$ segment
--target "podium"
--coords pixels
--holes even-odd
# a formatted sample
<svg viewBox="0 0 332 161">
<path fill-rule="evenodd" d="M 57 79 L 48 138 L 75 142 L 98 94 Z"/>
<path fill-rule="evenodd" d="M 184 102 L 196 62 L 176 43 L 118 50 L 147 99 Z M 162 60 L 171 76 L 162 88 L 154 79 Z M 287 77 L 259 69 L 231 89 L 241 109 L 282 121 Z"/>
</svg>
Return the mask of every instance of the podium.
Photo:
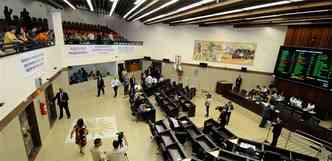
<svg viewBox="0 0 332 161">
<path fill-rule="evenodd" d="M 232 90 L 233 83 L 230 82 L 225 80 L 220 80 L 222 81 L 218 81 L 216 84 L 216 93 L 221 94 L 222 94 L 222 95 L 227 93 L 231 90 Z"/>
</svg>

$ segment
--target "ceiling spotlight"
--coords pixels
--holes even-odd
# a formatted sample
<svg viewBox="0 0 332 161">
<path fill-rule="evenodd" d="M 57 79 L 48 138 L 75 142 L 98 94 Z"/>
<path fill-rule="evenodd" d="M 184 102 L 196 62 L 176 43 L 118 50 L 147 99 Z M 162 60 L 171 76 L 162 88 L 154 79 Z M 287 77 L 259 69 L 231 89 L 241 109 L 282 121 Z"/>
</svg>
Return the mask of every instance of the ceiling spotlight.
<svg viewBox="0 0 332 161">
<path fill-rule="evenodd" d="M 67 0 L 63 0 L 65 3 L 73 9 L 76 10 L 76 7 L 73 5 Z"/>
<path fill-rule="evenodd" d="M 93 6 L 91 0 L 86 0 L 87 3 L 90 9 L 90 11 L 94 11 Z"/>
<path fill-rule="evenodd" d="M 118 3 L 120 0 L 109 0 L 112 2 L 113 1 L 112 7 L 110 13 L 109 17 L 110 15 L 111 17 L 114 12 Z"/>
<path fill-rule="evenodd" d="M 141 16 L 133 20 L 135 21 L 145 17 L 162 9 L 175 3 L 180 0 L 172 0 L 155 9 L 145 14 L 144 14 Z"/>
<path fill-rule="evenodd" d="M 125 19 L 135 10 L 145 2 L 147 0 L 139 0 L 135 1 L 134 5 L 135 3 L 135 7 L 133 7 L 130 11 L 125 14 L 123 18 L 125 18 Z"/>
</svg>

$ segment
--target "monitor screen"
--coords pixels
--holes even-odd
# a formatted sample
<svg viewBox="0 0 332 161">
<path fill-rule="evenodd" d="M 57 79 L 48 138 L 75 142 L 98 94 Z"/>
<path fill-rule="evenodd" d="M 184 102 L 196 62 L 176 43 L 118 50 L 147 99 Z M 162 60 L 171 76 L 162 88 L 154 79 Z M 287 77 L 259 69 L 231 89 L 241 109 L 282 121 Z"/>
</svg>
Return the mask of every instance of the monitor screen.
<svg viewBox="0 0 332 161">
<path fill-rule="evenodd" d="M 282 46 L 280 48 L 278 57 L 274 73 L 277 78 L 281 78 L 295 81 L 299 83 L 316 87 L 327 90 L 332 91 L 332 49 L 322 49 L 304 48 L 286 47 Z"/>
</svg>

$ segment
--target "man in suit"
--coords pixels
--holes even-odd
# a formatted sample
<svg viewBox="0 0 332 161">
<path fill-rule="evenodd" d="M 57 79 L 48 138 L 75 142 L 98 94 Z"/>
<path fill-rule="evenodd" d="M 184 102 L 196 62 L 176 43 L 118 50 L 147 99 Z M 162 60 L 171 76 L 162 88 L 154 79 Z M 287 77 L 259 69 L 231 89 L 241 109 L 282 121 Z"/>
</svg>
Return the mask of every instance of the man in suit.
<svg viewBox="0 0 332 161">
<path fill-rule="evenodd" d="M 282 120 L 278 117 L 276 120 L 276 122 L 272 124 L 273 126 L 273 131 L 272 129 L 273 134 L 273 138 L 272 141 L 271 146 L 275 147 L 277 145 L 278 139 L 282 131 L 283 125 L 283 124 Z"/>
<path fill-rule="evenodd" d="M 234 88 L 236 92 L 239 92 L 240 90 L 241 85 L 242 81 L 242 79 L 240 75 L 239 75 L 236 80 L 235 84 L 235 88 Z"/>
<path fill-rule="evenodd" d="M 98 93 L 97 91 L 97 97 L 101 96 L 100 95 L 100 92 L 102 92 L 104 96 L 105 91 L 104 90 L 105 85 L 104 82 L 104 81 L 102 77 L 102 75 L 98 75 L 97 78 L 97 89 Z"/>
<path fill-rule="evenodd" d="M 69 98 L 67 93 L 62 90 L 64 89 L 60 88 L 59 87 L 59 91 L 54 98 L 54 101 L 57 100 L 57 103 L 60 109 L 60 115 L 59 119 L 62 119 L 63 115 L 63 109 L 65 109 L 66 113 L 68 119 L 70 119 L 71 115 L 69 110 L 68 103 Z"/>
</svg>

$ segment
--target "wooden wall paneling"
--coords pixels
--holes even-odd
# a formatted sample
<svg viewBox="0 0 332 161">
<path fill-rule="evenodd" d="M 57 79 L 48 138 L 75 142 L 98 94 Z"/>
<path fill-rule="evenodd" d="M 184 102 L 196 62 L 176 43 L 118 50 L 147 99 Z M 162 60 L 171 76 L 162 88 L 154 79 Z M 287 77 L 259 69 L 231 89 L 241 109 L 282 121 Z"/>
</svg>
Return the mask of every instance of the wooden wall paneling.
<svg viewBox="0 0 332 161">
<path fill-rule="evenodd" d="M 284 44 L 286 46 L 310 47 L 315 48 L 332 48 L 332 26 L 328 25 L 329 26 L 290 26 L 288 29 L 286 37 Z"/>
</svg>

